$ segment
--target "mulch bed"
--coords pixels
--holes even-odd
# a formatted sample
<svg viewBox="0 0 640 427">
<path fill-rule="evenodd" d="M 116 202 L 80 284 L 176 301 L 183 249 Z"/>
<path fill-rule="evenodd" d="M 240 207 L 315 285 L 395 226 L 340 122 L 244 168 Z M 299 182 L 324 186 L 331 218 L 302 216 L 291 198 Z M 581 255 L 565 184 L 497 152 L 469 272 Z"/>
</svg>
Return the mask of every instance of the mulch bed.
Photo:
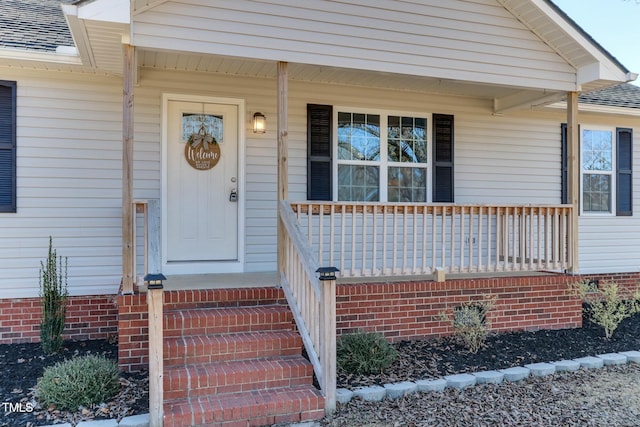
<svg viewBox="0 0 640 427">
<path fill-rule="evenodd" d="M 583 318 L 583 328 L 558 330 L 543 330 L 532 332 L 514 332 L 489 335 L 486 346 L 473 355 L 454 337 L 409 342 L 405 341 L 394 344 L 399 355 L 393 365 L 383 373 L 372 375 L 350 375 L 343 372 L 338 373 L 338 387 L 354 388 L 358 386 L 381 385 L 387 383 L 435 378 L 457 373 L 464 373 L 507 368 L 532 363 L 555 361 L 622 351 L 640 350 L 640 313 L 622 322 L 610 340 L 606 339 L 602 328 Z"/>
<path fill-rule="evenodd" d="M 77 342 L 67 341 L 59 352 L 52 355 L 45 355 L 39 343 L 0 345 L 0 427 L 24 427 L 48 425 L 61 422 L 67 422 L 74 425 L 81 421 L 112 418 L 120 420 L 127 415 L 148 413 L 148 378 L 146 373 L 130 374 L 123 373 L 120 380 L 121 386 L 120 393 L 111 401 L 89 408 L 82 408 L 74 413 L 59 411 L 54 408 L 41 408 L 33 394 L 38 378 L 42 376 L 45 368 L 74 357 L 92 354 L 101 355 L 113 360 L 117 360 L 117 343 L 110 343 L 106 340 L 93 340 Z"/>
<path fill-rule="evenodd" d="M 338 377 L 338 387 L 354 388 L 358 386 L 380 384 L 441 377 L 448 374 L 497 369 L 533 363 L 575 358 L 619 351 L 640 350 L 640 314 L 624 321 L 615 332 L 611 340 L 606 340 L 602 329 L 585 319 L 583 328 L 578 329 L 494 334 L 489 336 L 486 347 L 474 354 L 469 353 L 454 337 L 397 343 L 398 357 L 395 363 L 383 373 L 365 376 L 348 375 L 340 371 Z M 68 422 L 74 425 L 83 420 L 110 418 L 120 419 L 128 415 L 148 413 L 148 380 L 146 372 L 132 375 L 123 374 L 121 380 L 121 392 L 114 400 L 91 408 L 84 408 L 74 413 L 61 412 L 53 408 L 40 408 L 32 390 L 46 367 L 75 356 L 90 354 L 101 354 L 113 360 L 117 360 L 117 344 L 100 341 L 65 342 L 63 350 L 53 355 L 44 355 L 39 344 L 24 344 L 0 345 L 0 406 L 0 427 L 16 427 L 49 425 L 58 422 Z M 36 408 L 31 412 L 26 411 L 29 404 Z M 25 411 L 15 410 L 18 403 Z M 14 405 L 11 411 L 8 404 Z"/>
</svg>

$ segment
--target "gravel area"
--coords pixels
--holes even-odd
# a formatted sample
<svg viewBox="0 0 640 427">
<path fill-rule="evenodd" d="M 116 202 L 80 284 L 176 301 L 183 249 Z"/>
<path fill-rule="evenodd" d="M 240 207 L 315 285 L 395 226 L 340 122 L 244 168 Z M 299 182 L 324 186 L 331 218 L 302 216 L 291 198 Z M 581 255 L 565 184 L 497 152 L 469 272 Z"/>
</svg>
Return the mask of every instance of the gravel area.
<svg viewBox="0 0 640 427">
<path fill-rule="evenodd" d="M 515 383 L 489 384 L 474 386 L 462 390 L 448 389 L 442 392 L 416 393 L 397 400 L 385 400 L 381 402 L 366 402 L 356 398 L 343 405 L 339 404 L 335 415 L 322 421 L 322 426 L 341 427 L 373 427 L 474 426 L 600 426 L 604 427 L 625 426 L 640 426 L 640 365 L 633 363 L 628 365 L 556 374 L 546 377 L 531 378 Z"/>
</svg>

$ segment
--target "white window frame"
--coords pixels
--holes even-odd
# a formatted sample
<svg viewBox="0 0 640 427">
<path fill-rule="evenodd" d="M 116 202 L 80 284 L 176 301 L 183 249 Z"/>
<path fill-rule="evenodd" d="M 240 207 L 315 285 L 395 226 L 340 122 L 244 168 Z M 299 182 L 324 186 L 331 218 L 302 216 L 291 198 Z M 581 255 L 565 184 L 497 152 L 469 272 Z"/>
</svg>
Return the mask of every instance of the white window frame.
<svg viewBox="0 0 640 427">
<path fill-rule="evenodd" d="M 607 126 L 585 125 L 581 123 L 580 130 L 580 154 L 579 158 L 580 168 L 580 179 L 579 183 L 580 193 L 580 214 L 588 216 L 616 216 L 616 209 L 617 203 L 616 196 L 617 192 L 616 183 L 617 161 L 617 133 L 615 127 Z M 584 151 L 584 131 L 606 131 L 611 133 L 612 151 L 611 171 L 597 171 L 585 170 L 583 161 Z M 610 176 L 610 211 L 593 211 L 585 210 L 584 205 L 584 174 L 590 175 L 594 174 L 599 175 L 606 175 Z"/>
<path fill-rule="evenodd" d="M 338 165 L 354 165 L 375 166 L 379 167 L 379 203 L 388 203 L 388 167 L 426 166 L 427 181 L 426 186 L 426 203 L 431 203 L 432 199 L 433 164 L 433 136 L 432 132 L 433 118 L 433 113 L 389 110 L 355 107 L 333 106 L 333 127 L 332 131 L 333 141 L 332 149 L 334 154 L 332 165 L 332 187 L 333 201 L 338 201 Z M 380 160 L 376 161 L 342 160 L 338 158 L 338 113 L 352 113 L 370 115 L 379 115 L 380 121 Z M 423 118 L 427 119 L 427 153 L 428 161 L 424 163 L 388 162 L 388 116 Z"/>
</svg>

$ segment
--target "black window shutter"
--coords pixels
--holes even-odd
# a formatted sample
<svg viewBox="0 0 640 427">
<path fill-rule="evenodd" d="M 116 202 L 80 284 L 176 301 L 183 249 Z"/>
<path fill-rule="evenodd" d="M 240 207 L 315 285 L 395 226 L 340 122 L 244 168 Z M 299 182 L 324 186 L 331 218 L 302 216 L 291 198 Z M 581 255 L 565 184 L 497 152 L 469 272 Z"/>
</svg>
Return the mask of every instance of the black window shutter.
<svg viewBox="0 0 640 427">
<path fill-rule="evenodd" d="M 0 81 L 0 212 L 16 212 L 16 82 L 4 81 Z"/>
<path fill-rule="evenodd" d="M 632 162 L 633 164 L 632 151 L 633 140 L 632 133 L 632 129 L 628 128 L 616 128 L 617 150 L 617 166 L 616 187 L 617 191 L 616 198 L 616 216 L 632 216 L 632 211 L 633 188 L 632 183 Z"/>
<path fill-rule="evenodd" d="M 567 124 L 562 122 L 561 127 L 561 204 L 568 204 L 568 153 L 567 130 Z"/>
<path fill-rule="evenodd" d="M 307 134 L 307 200 L 321 200 L 328 201 L 332 200 L 332 119 L 333 115 L 332 110 L 332 106 L 328 105 L 307 104 Z"/>
<path fill-rule="evenodd" d="M 433 202 L 437 202 L 454 203 L 454 115 L 433 114 L 433 157 L 434 161 L 433 180 Z"/>
</svg>

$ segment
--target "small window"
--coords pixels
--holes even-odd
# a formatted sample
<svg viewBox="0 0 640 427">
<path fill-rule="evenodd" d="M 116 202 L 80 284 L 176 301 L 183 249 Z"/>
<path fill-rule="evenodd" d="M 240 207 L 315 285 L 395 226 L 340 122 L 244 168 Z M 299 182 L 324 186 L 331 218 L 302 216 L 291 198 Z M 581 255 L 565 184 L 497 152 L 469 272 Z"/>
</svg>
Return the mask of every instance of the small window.
<svg viewBox="0 0 640 427">
<path fill-rule="evenodd" d="M 615 186 L 614 174 L 615 168 L 614 162 L 615 158 L 614 130 L 604 130 L 583 128 L 581 138 L 582 148 L 581 152 L 582 194 L 582 211 L 586 213 L 613 213 Z"/>
</svg>

